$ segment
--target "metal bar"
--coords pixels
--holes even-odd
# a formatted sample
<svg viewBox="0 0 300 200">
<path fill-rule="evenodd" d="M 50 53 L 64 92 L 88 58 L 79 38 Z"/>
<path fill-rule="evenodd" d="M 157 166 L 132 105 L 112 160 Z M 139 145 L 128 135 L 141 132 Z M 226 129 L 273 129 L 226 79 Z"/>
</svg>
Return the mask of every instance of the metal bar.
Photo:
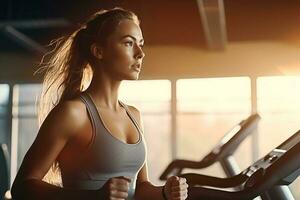
<svg viewBox="0 0 300 200">
<path fill-rule="evenodd" d="M 6 26 L 5 29 L 5 31 L 8 35 L 9 36 L 17 42 L 26 48 L 32 51 L 33 51 L 44 54 L 45 52 L 46 54 L 46 49 L 38 43 L 33 40 L 24 34 L 20 32 L 11 26 Z"/>
<path fill-rule="evenodd" d="M 225 47 L 227 43 L 225 12 L 223 0 L 197 0 L 197 3 L 203 27 L 205 37 L 209 48 L 212 49 L 225 49 Z"/>
<path fill-rule="evenodd" d="M 65 19 L 57 18 L 59 19 L 42 19 L 24 20 L 10 21 L 0 22 L 0 28 L 4 28 L 8 26 L 15 27 L 13 28 L 20 29 L 32 29 L 43 28 L 47 28 L 56 27 L 54 28 L 61 27 L 67 27 L 71 25 L 70 21 L 69 21 Z"/>
<path fill-rule="evenodd" d="M 11 183 L 12 184 L 15 177 L 17 173 L 18 167 L 18 132 L 19 134 L 18 125 L 19 125 L 18 118 L 13 118 L 15 119 L 12 119 L 11 142 L 11 169 L 10 173 Z M 12 104 L 15 102 L 19 102 L 19 88 L 18 86 L 14 86 L 12 92 Z M 18 108 L 17 106 L 15 107 L 12 106 L 12 113 L 18 113 Z"/>
<path fill-rule="evenodd" d="M 240 173 L 241 170 L 240 169 L 234 157 L 233 156 L 230 156 L 226 157 L 221 160 L 220 159 L 220 163 L 227 177 L 231 177 Z"/>
<path fill-rule="evenodd" d="M 13 116 L 12 118 L 13 114 L 12 113 L 13 109 L 12 111 L 13 99 L 13 84 L 10 83 L 9 86 L 9 93 L 8 106 L 7 104 L 8 108 L 8 116 L 7 114 L 8 120 L 7 118 L 8 122 L 8 126 L 9 140 L 9 144 L 8 146 L 10 150 L 10 158 L 12 153 L 11 151 L 11 147 L 12 137 L 11 132 L 12 134 L 12 124 Z M 9 176 L 11 173 L 11 162 L 9 162 Z M 12 181 L 10 178 L 10 183 L 9 183 L 11 187 Z"/>
<path fill-rule="evenodd" d="M 177 101 L 176 84 L 176 79 L 171 79 L 171 116 L 171 148 L 172 160 L 176 159 L 177 155 L 177 133 L 178 135 L 177 126 Z"/>
<path fill-rule="evenodd" d="M 227 31 L 226 26 L 225 9 L 223 0 L 218 0 L 219 2 L 219 8 L 220 24 L 220 32 L 221 40 L 223 47 L 225 47 L 227 43 Z"/>
<path fill-rule="evenodd" d="M 255 77 L 251 77 L 251 110 L 252 114 L 257 113 L 257 78 Z M 252 144 L 251 142 L 252 150 L 252 161 L 255 162 L 259 157 L 259 134 L 257 128 L 255 129 L 252 135 Z"/>
<path fill-rule="evenodd" d="M 201 18 L 202 23 L 204 32 L 208 46 L 211 47 L 212 45 L 212 40 L 210 31 L 208 23 L 207 16 L 205 12 L 205 10 L 203 0 L 197 0 L 198 7 Z"/>
</svg>

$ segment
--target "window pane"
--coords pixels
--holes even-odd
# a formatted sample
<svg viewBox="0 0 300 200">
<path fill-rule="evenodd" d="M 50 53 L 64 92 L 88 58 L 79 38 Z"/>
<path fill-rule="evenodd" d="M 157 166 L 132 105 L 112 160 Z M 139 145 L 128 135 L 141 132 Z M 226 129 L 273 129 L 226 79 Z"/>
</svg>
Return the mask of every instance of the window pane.
<svg viewBox="0 0 300 200">
<path fill-rule="evenodd" d="M 138 108 L 143 112 L 170 112 L 170 105 L 169 105 L 171 97 L 171 85 L 170 81 L 166 80 L 140 80 L 138 81 L 123 81 L 122 85 L 121 85 L 119 93 L 120 99 L 124 99 L 127 102 L 129 102 L 134 105 Z"/>
<path fill-rule="evenodd" d="M 185 159 L 196 160 L 202 159 L 216 145 L 226 132 L 250 114 L 251 104 L 250 79 L 246 77 L 239 77 L 235 78 L 225 78 L 195 79 L 181 80 L 177 81 L 178 121 L 178 157 Z M 236 156 L 241 168 L 247 167 L 251 162 L 250 139 L 248 138 L 237 151 Z M 225 176 L 217 163 L 215 166 L 204 171 L 206 173 L 222 176 Z M 238 156 L 242 154 L 244 156 Z"/>
<path fill-rule="evenodd" d="M 0 84 L 0 105 L 2 106 L 8 104 L 9 92 L 9 85 L 7 84 Z"/>
<path fill-rule="evenodd" d="M 155 184 L 159 184 L 161 183 L 158 178 L 164 169 L 171 160 L 171 118 L 170 111 L 171 89 L 171 83 L 167 80 L 141 80 L 137 81 L 124 81 L 120 89 L 120 98 L 126 103 L 134 106 L 141 111 L 145 132 L 145 138 L 147 143 L 148 153 L 148 159 L 149 179 Z"/>
<path fill-rule="evenodd" d="M 159 181 L 159 177 L 165 168 L 171 161 L 171 115 L 167 113 L 163 114 L 151 114 L 144 113 L 142 117 L 143 117 L 145 133 L 145 137 L 147 144 L 148 153 L 147 157 L 148 163 L 149 178 L 153 183 L 158 185 L 162 183 Z"/>
<path fill-rule="evenodd" d="M 194 112 L 217 113 L 221 112 L 230 113 L 242 113 L 240 112 L 249 113 L 251 109 L 249 102 L 251 101 L 250 97 L 251 93 L 250 89 L 250 79 L 247 77 L 236 77 L 232 78 L 213 78 L 193 79 L 177 80 L 177 92 L 178 112 Z"/>
<path fill-rule="evenodd" d="M 41 89 L 41 84 L 23 84 L 21 85 L 15 85 L 13 89 L 14 90 L 13 101 L 13 126 L 18 127 L 15 129 L 17 132 L 17 141 L 13 141 L 13 143 L 17 143 L 17 167 L 18 169 L 28 149 L 33 142 L 37 134 L 38 130 L 38 126 L 36 110 L 36 99 Z"/>
<path fill-rule="evenodd" d="M 9 85 L 5 84 L 0 84 L 0 143 L 5 143 L 10 147 L 9 135 L 8 122 L 8 118 L 7 120 L 9 109 L 8 105 L 9 97 Z M 10 149 L 9 150 L 10 152 Z"/>
<path fill-rule="evenodd" d="M 300 117 L 300 76 L 279 76 L 275 77 L 261 77 L 257 79 L 258 99 L 258 111 L 262 117 L 259 127 L 260 137 L 260 145 L 259 143 L 260 151 L 260 155 L 263 156 L 264 155 L 280 144 L 298 130 L 300 129 L 299 123 Z M 298 178 L 291 186 L 295 195 L 295 199 L 300 198 L 300 191 L 295 189 L 300 187 L 300 181 Z"/>
</svg>

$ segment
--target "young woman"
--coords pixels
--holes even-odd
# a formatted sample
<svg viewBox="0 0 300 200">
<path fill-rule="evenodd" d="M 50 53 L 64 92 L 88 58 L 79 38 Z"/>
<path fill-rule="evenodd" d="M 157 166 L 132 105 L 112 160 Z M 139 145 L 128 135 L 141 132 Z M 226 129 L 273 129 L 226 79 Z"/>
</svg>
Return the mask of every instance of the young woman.
<svg viewBox="0 0 300 200">
<path fill-rule="evenodd" d="M 173 176 L 169 178 L 164 186 L 154 186 L 149 181 L 147 172 L 146 155 L 146 149 L 140 113 L 135 107 L 127 105 L 118 100 L 118 90 L 122 80 L 137 80 L 142 66 L 142 61 L 145 55 L 142 49 L 144 41 L 137 16 L 132 12 L 119 8 L 109 10 L 103 10 L 94 14 L 87 23 L 65 40 L 58 40 L 54 53 L 50 60 L 45 66 L 47 71 L 44 82 L 44 87 L 40 103 L 44 110 L 47 105 L 49 111 L 43 121 L 36 138 L 25 157 L 12 187 L 12 195 L 15 200 L 22 199 L 34 200 L 39 199 L 63 199 L 118 200 L 122 199 L 151 200 L 179 200 L 187 198 L 187 184 L 185 179 Z M 62 188 L 43 181 L 44 176 L 53 164 L 59 167 L 62 181 Z M 89 68 L 92 72 L 92 79 L 86 90 L 84 86 Z M 54 91 L 56 95 L 54 99 L 48 98 Z"/>
</svg>

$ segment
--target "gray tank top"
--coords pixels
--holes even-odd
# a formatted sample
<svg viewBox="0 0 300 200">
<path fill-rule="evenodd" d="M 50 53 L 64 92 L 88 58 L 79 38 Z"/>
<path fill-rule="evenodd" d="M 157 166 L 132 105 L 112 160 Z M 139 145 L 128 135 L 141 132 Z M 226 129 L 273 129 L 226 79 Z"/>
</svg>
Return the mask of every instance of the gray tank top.
<svg viewBox="0 0 300 200">
<path fill-rule="evenodd" d="M 91 97 L 86 93 L 81 93 L 80 98 L 86 106 L 88 114 L 89 115 L 93 130 L 93 136 L 88 148 L 83 152 L 77 155 L 62 159 L 59 160 L 63 185 L 66 188 L 92 190 L 96 190 L 102 187 L 108 179 L 115 177 L 124 176 L 131 178 L 128 200 L 133 200 L 136 186 L 137 175 L 139 171 L 144 164 L 146 159 L 146 149 L 142 132 L 138 124 L 130 112 L 126 105 L 119 101 L 120 105 L 125 109 L 128 116 L 138 131 L 139 135 L 139 139 L 137 143 L 133 144 L 127 144 L 114 137 L 105 127 L 103 122 Z"/>
</svg>

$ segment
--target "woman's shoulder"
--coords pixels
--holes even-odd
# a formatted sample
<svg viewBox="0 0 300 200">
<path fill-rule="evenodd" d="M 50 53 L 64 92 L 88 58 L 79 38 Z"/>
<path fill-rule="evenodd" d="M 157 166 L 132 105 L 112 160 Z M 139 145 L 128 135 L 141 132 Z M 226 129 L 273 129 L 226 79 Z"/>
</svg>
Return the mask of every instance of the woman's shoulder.
<svg viewBox="0 0 300 200">
<path fill-rule="evenodd" d="M 78 98 L 73 98 L 75 99 L 68 100 L 61 102 L 53 108 L 53 112 L 60 114 L 56 117 L 69 117 L 75 120 L 80 118 L 86 111 L 84 103 Z"/>
<path fill-rule="evenodd" d="M 56 128 L 54 129 L 59 129 L 62 131 L 66 130 L 64 131 L 67 133 L 73 133 L 78 132 L 75 130 L 79 130 L 85 126 L 85 123 L 84 116 L 86 116 L 86 109 L 84 103 L 78 98 L 74 98 L 74 99 L 61 102 L 54 107 L 50 112 L 44 121 L 42 126 L 49 127 L 49 128 L 55 126 Z"/>
</svg>

